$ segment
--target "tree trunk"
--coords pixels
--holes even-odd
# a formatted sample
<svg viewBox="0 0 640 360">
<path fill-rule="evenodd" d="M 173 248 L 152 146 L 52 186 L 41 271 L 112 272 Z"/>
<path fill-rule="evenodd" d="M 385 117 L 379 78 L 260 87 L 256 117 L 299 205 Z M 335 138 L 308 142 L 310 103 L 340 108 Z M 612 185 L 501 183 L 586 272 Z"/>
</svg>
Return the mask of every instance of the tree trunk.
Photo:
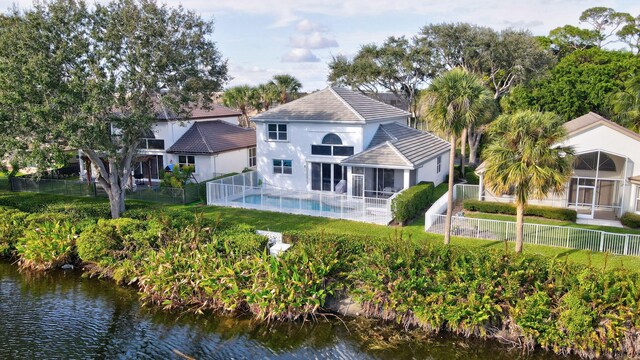
<svg viewBox="0 0 640 360">
<path fill-rule="evenodd" d="M 471 128 L 468 134 L 469 154 L 469 164 L 477 165 L 477 152 L 480 142 L 482 133 L 479 129 Z"/>
<path fill-rule="evenodd" d="M 451 135 L 450 139 L 450 146 L 451 144 L 450 153 L 449 165 L 448 188 L 448 201 L 447 212 L 445 221 L 444 238 L 444 245 L 450 245 L 451 226 L 453 211 L 453 205 L 454 207 L 453 199 L 454 171 L 455 159 L 456 139 L 455 135 Z"/>
<path fill-rule="evenodd" d="M 524 215 L 524 211 L 525 205 L 521 203 L 516 204 L 517 209 L 516 228 L 516 239 L 515 252 L 519 254 L 522 253 L 523 243 L 523 235 Z"/>
<path fill-rule="evenodd" d="M 460 179 L 465 179 L 465 168 L 466 148 L 467 136 L 468 132 L 466 127 L 462 132 L 461 141 L 461 150 L 460 171 Z"/>
</svg>

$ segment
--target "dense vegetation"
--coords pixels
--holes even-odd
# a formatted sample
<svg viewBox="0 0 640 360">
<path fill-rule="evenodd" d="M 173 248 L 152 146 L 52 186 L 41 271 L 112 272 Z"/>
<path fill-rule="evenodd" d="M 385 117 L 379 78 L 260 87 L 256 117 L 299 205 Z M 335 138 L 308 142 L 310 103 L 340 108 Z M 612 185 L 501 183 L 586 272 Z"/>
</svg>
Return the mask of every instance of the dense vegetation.
<svg viewBox="0 0 640 360">
<path fill-rule="evenodd" d="M 632 228 L 636 229 L 640 229 L 640 215 L 631 213 L 625 213 L 620 219 L 621 223 L 626 226 Z"/>
<path fill-rule="evenodd" d="M 525 208 L 525 215 L 530 216 L 537 216 L 549 219 L 573 221 L 576 222 L 577 214 L 575 210 L 553 207 L 530 205 Z M 496 202 L 473 200 L 465 200 L 463 204 L 463 209 L 470 211 L 476 211 L 481 212 L 514 215 L 516 214 L 516 207 L 511 203 Z"/>
<path fill-rule="evenodd" d="M 637 356 L 640 349 L 640 273 L 622 269 L 604 271 L 570 263 L 563 259 L 514 254 L 507 249 L 475 251 L 454 246 L 445 247 L 431 242 L 403 237 L 399 233 L 389 236 L 339 234 L 332 232 L 288 232 L 285 239 L 295 245 L 278 259 L 267 254 L 267 238 L 256 235 L 251 226 L 226 224 L 214 218 L 194 214 L 182 207 L 135 208 L 126 212 L 124 218 L 111 220 L 107 203 L 73 200 L 62 206 L 51 197 L 24 197 L 8 195 L 0 197 L 0 229 L 5 253 L 17 257 L 22 268 L 46 270 L 66 262 L 82 264 L 89 273 L 138 287 L 143 302 L 171 309 L 233 313 L 247 313 L 264 320 L 287 320 L 302 319 L 319 315 L 330 297 L 350 296 L 363 305 L 366 315 L 411 328 L 419 328 L 432 333 L 451 332 L 466 336 L 497 338 L 531 350 L 538 346 L 559 353 L 574 353 L 582 356 L 619 355 Z M 23 210 L 7 207 L 12 202 Z"/>
<path fill-rule="evenodd" d="M 422 182 L 400 193 L 392 200 L 391 209 L 393 217 L 398 223 L 403 224 L 423 214 L 425 209 L 429 207 L 433 202 L 435 200 L 433 195 L 434 191 L 433 183 L 429 182 Z"/>
</svg>

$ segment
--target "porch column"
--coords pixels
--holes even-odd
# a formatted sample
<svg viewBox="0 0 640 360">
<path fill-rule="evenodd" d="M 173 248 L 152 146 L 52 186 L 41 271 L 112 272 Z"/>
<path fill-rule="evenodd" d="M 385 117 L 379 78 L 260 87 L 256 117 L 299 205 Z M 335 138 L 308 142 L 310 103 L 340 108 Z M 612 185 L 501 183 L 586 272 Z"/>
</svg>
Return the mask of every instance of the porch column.
<svg viewBox="0 0 640 360">
<path fill-rule="evenodd" d="M 79 180 L 84 182 L 86 174 L 85 173 L 85 167 L 82 150 L 78 150 L 78 154 L 79 170 Z"/>
<path fill-rule="evenodd" d="M 352 168 L 351 166 L 347 166 L 346 168 L 347 172 L 347 186 L 346 193 L 348 197 L 351 197 L 352 195 L 352 183 L 353 185 L 352 176 Z"/>
<path fill-rule="evenodd" d="M 479 177 L 479 185 L 478 200 L 481 201 L 483 200 L 483 189 L 484 191 L 483 184 L 483 174 L 480 174 Z"/>
<path fill-rule="evenodd" d="M 410 187 L 410 171 L 412 170 L 406 169 L 404 170 L 403 183 L 403 189 L 406 189 Z"/>
</svg>

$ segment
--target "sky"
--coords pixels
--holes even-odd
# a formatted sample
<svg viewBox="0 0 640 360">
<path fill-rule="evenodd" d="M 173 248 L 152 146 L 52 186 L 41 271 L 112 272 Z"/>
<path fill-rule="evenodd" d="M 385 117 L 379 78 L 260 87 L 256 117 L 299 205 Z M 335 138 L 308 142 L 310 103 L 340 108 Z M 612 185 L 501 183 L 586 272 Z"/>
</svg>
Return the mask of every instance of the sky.
<svg viewBox="0 0 640 360">
<path fill-rule="evenodd" d="M 296 76 L 303 85 L 303 91 L 313 91 L 327 86 L 328 64 L 335 55 L 353 56 L 362 45 L 372 43 L 381 44 L 388 36 L 413 36 L 425 25 L 430 23 L 453 22 L 466 22 L 501 29 L 507 28 L 528 29 L 535 35 L 547 35 L 550 29 L 567 24 L 580 26 L 578 18 L 583 10 L 596 6 L 607 6 L 636 16 L 640 15 L 640 0 L 595 1 L 581 0 L 514 0 L 510 1 L 494 0 L 191 0 L 175 1 L 159 1 L 171 5 L 180 5 L 200 13 L 204 19 L 214 19 L 215 29 L 213 38 L 222 54 L 228 61 L 231 80 L 227 86 L 247 84 L 254 85 L 268 81 L 273 75 L 286 73 Z M 0 0 L 0 10 L 8 9 L 13 4 L 23 7 L 30 6 L 31 0 Z"/>
</svg>

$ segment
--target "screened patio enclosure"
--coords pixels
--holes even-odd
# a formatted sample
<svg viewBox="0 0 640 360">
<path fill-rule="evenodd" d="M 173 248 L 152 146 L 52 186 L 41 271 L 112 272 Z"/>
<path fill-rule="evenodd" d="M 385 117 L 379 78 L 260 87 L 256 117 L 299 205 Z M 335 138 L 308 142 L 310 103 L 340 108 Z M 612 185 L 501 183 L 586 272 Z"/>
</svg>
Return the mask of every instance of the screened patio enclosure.
<svg viewBox="0 0 640 360">
<path fill-rule="evenodd" d="M 376 167 L 369 168 L 361 167 L 354 167 L 350 169 L 351 175 L 350 195 L 354 196 L 375 197 L 389 197 L 408 187 L 415 185 L 416 181 L 416 174 L 415 170 L 399 169 Z"/>
<path fill-rule="evenodd" d="M 577 211 L 579 218 L 591 219 L 595 218 L 612 219 L 621 216 L 623 198 L 630 167 L 628 157 L 600 151 L 593 151 L 576 155 L 574 165 L 574 173 L 568 187 L 568 207 Z"/>
</svg>

